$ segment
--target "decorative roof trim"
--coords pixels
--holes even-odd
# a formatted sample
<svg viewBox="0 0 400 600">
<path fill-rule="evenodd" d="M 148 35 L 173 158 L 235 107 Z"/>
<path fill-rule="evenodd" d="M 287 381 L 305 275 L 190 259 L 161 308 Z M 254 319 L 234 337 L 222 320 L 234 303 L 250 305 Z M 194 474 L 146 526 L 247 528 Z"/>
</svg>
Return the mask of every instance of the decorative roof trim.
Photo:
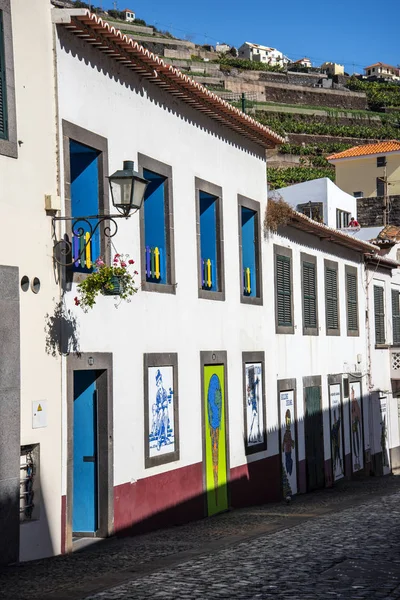
<svg viewBox="0 0 400 600">
<path fill-rule="evenodd" d="M 171 65 L 168 65 L 156 55 L 145 49 L 131 38 L 90 12 L 86 9 L 53 9 L 53 23 L 63 26 L 85 42 L 95 47 L 123 65 L 132 70 L 204 114 L 265 148 L 273 148 L 277 145 L 282 143 L 286 140 L 269 128 L 254 120 Z"/>
</svg>

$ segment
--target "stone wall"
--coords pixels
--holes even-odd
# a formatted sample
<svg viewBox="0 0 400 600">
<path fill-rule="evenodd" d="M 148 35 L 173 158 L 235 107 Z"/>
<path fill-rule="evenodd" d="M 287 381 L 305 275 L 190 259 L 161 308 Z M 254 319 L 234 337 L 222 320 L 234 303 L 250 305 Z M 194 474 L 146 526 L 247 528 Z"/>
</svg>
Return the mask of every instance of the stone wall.
<svg viewBox="0 0 400 600">
<path fill-rule="evenodd" d="M 357 218 L 361 226 L 364 227 L 383 226 L 384 197 L 370 197 L 368 198 L 361 198 L 357 199 Z M 400 226 L 400 195 L 393 196 L 389 196 L 389 201 L 388 224 Z"/>
<path fill-rule="evenodd" d="M 335 108 L 342 108 L 362 110 L 367 109 L 367 99 L 365 93 L 344 92 L 337 90 L 326 90 L 319 88 L 308 88 L 283 84 L 269 84 L 265 86 L 265 101 L 277 102 L 281 102 L 289 104 L 299 104 Z"/>
<path fill-rule="evenodd" d="M 356 138 L 322 135 L 305 134 L 289 133 L 287 136 L 289 142 L 298 145 L 303 143 L 307 145 L 309 144 L 316 143 L 320 144 L 327 143 L 342 143 L 349 144 L 355 146 L 376 142 L 380 140 L 368 139 Z"/>
</svg>

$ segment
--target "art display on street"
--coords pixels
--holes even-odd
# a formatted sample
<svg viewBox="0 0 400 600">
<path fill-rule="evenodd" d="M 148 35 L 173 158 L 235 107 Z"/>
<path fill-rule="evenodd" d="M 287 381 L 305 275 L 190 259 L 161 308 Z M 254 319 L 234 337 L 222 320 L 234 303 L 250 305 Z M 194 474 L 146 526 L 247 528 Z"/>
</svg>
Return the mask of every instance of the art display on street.
<svg viewBox="0 0 400 600">
<path fill-rule="evenodd" d="M 295 417 L 294 394 L 292 389 L 287 391 L 281 391 L 279 395 L 280 409 L 280 416 L 281 424 L 280 429 L 281 435 L 282 484 L 284 498 L 289 499 L 292 495 L 297 493 L 297 458 L 295 428 Z"/>
<path fill-rule="evenodd" d="M 228 509 L 227 482 L 227 463 L 226 440 L 225 401 L 224 365 L 206 365 L 203 372 L 204 382 L 204 407 L 205 463 L 205 472 L 207 499 L 207 508 L 209 516 Z"/>
<path fill-rule="evenodd" d="M 344 477 L 344 466 L 343 443 L 343 425 L 341 399 L 341 388 L 340 384 L 331 384 L 329 387 L 331 435 L 331 456 L 334 482 Z"/>
<path fill-rule="evenodd" d="M 246 443 L 247 449 L 253 449 L 258 446 L 263 447 L 265 442 L 265 434 L 263 392 L 263 381 L 262 362 L 256 363 L 245 363 L 245 392 L 246 436 Z"/>
<path fill-rule="evenodd" d="M 362 404 L 361 386 L 361 382 L 349 382 L 350 392 L 350 408 L 351 430 L 352 465 L 353 472 L 356 472 L 364 468 L 363 436 Z"/>
<path fill-rule="evenodd" d="M 148 437 L 149 453 L 150 458 L 175 452 L 174 411 L 173 370 L 172 366 L 148 367 L 148 386 L 149 418 L 149 433 Z"/>
<path fill-rule="evenodd" d="M 391 470 L 390 461 L 389 445 L 388 434 L 388 407 L 387 396 L 380 396 L 380 412 L 381 418 L 380 425 L 381 429 L 380 434 L 380 443 L 382 455 L 383 474 L 389 474 Z"/>
</svg>

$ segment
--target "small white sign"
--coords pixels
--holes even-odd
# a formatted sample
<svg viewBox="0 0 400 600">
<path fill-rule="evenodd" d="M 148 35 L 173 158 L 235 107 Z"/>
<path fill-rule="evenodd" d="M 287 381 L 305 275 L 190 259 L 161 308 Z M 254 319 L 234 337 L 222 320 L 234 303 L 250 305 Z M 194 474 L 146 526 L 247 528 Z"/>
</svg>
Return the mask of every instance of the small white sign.
<svg viewBox="0 0 400 600">
<path fill-rule="evenodd" d="M 40 401 L 32 401 L 32 428 L 40 428 L 47 427 L 47 402 L 45 399 Z"/>
</svg>

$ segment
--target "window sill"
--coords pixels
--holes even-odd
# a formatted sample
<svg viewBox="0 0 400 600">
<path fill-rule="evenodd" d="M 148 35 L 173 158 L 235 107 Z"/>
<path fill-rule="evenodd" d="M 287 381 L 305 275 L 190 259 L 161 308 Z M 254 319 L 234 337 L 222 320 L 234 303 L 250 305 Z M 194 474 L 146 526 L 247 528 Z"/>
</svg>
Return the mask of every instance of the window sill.
<svg viewBox="0 0 400 600">
<path fill-rule="evenodd" d="M 375 344 L 375 349 L 383 350 L 391 348 L 390 347 L 390 345 L 383 343 L 385 344 Z"/>
<path fill-rule="evenodd" d="M 199 289 L 198 292 L 198 296 L 201 300 L 202 299 L 221 301 L 225 301 L 225 292 L 223 291 L 209 291 L 201 289 Z"/>
<path fill-rule="evenodd" d="M 241 295 L 240 301 L 244 304 L 255 305 L 259 305 L 259 306 L 263 305 L 263 301 L 261 297 L 247 296 Z"/>
<path fill-rule="evenodd" d="M 151 283 L 146 281 L 142 281 L 141 287 L 142 291 L 151 292 L 162 293 L 166 293 L 176 295 L 176 284 L 169 284 Z"/>
<path fill-rule="evenodd" d="M 291 335 L 294 334 L 294 326 L 288 326 L 276 325 L 276 333 L 279 334 L 287 334 Z"/>
</svg>

